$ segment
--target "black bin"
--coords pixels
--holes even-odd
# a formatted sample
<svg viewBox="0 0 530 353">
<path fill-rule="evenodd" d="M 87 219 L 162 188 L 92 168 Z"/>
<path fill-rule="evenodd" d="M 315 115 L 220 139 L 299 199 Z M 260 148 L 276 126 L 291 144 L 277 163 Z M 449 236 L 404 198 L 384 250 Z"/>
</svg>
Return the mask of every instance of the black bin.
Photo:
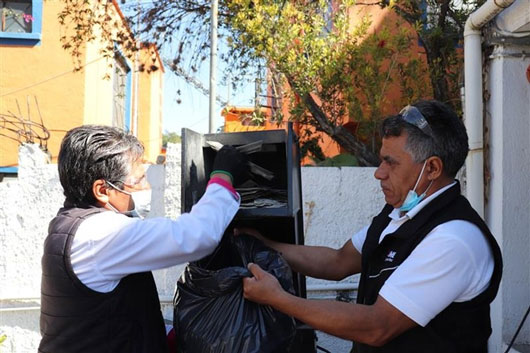
<svg viewBox="0 0 530 353">
<path fill-rule="evenodd" d="M 249 160 L 256 165 L 267 170 L 273 177 L 264 177 L 255 173 L 252 178 L 255 184 L 281 192 L 283 203 L 269 207 L 255 207 L 251 205 L 239 210 L 234 220 L 239 225 L 243 226 L 247 225 L 257 229 L 264 235 L 278 241 L 293 244 L 304 244 L 300 161 L 299 144 L 290 122 L 286 130 L 276 130 L 207 134 L 200 134 L 188 129 L 182 129 L 181 193 L 182 212 L 189 212 L 193 206 L 205 192 L 209 174 L 211 173 L 216 152 L 209 142 L 232 145 L 236 147 L 261 141 L 261 150 L 249 155 Z M 303 324 L 299 324 L 291 353 L 316 353 L 315 336 L 314 330 Z M 304 276 L 293 272 L 295 295 L 306 298 L 306 284 Z"/>
</svg>

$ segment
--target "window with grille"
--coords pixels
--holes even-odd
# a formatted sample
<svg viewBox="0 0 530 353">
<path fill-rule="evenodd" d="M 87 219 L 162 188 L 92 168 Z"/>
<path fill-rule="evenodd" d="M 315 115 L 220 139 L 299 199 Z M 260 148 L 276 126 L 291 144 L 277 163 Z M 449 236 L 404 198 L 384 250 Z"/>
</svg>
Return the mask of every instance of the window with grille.
<svg viewBox="0 0 530 353">
<path fill-rule="evenodd" d="M 1 9 L 1 17 L 0 30 L 1 32 L 24 33 L 31 33 L 33 21 L 32 2 L 31 0 L 11 0 L 9 1 L 0 1 Z"/>
<path fill-rule="evenodd" d="M 41 39 L 42 17 L 42 13 L 43 0 L 0 0 L 0 44 L 5 45 L 29 46 L 40 45 Z"/>
</svg>

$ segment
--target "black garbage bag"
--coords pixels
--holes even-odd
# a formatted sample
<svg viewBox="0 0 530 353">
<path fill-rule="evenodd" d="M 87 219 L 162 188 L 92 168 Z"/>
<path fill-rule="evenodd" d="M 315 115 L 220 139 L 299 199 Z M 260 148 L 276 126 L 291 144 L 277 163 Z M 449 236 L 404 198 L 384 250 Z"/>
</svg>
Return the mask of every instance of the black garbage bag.
<svg viewBox="0 0 530 353">
<path fill-rule="evenodd" d="M 291 269 L 278 252 L 265 246 L 262 242 L 253 237 L 244 235 L 235 236 L 227 233 L 213 254 L 188 265 L 178 282 L 174 302 L 174 324 L 176 335 L 177 352 L 185 353 L 287 353 L 296 331 L 294 319 L 268 306 L 260 305 L 243 298 L 242 278 L 253 276 L 246 267 L 249 262 L 254 262 L 277 278 L 284 289 L 294 293 Z"/>
</svg>

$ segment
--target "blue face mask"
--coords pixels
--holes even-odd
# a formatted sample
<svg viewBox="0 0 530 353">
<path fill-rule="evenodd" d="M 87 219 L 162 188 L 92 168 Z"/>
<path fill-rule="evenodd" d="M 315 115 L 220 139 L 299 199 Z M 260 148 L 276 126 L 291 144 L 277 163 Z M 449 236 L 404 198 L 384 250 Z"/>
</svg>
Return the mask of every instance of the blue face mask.
<svg viewBox="0 0 530 353">
<path fill-rule="evenodd" d="M 399 210 L 403 212 L 407 212 L 414 208 L 417 205 L 425 198 L 427 192 L 432 184 L 433 180 L 431 182 L 427 188 L 422 194 L 418 196 L 415 190 L 418 185 L 419 181 L 420 181 L 426 165 L 426 161 L 425 161 L 419 176 L 414 187 L 414 189 L 409 191 L 402 205 L 403 206 L 400 206 Z"/>
</svg>

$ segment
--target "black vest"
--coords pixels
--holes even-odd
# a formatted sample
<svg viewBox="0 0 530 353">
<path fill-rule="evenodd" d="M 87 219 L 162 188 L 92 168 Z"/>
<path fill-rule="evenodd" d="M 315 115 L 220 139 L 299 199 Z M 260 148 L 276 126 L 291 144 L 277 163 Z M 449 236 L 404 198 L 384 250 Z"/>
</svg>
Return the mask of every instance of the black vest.
<svg viewBox="0 0 530 353">
<path fill-rule="evenodd" d="M 380 235 L 391 220 L 388 216 L 393 209 L 392 205 L 386 205 L 382 212 L 373 219 L 362 249 L 362 270 L 357 303 L 371 305 L 375 303 L 380 289 L 393 272 L 410 254 L 432 229 L 441 224 L 453 220 L 464 220 L 475 224 L 482 232 L 486 238 L 492 251 L 495 265 L 489 286 L 485 291 L 470 301 L 458 303 L 454 302 L 435 317 L 424 327 L 416 326 L 397 337 L 384 346 L 379 348 L 357 343 L 354 344 L 354 352 L 431 353 L 487 353 L 487 341 L 491 333 L 491 327 L 489 305 L 497 294 L 502 274 L 502 257 L 497 243 L 487 226 L 465 198 L 460 195 L 460 187 L 458 183 L 430 202 L 414 217 L 406 222 L 393 233 L 387 235 L 379 245 Z M 370 278 L 368 276 L 381 273 L 378 277 Z M 389 256 L 394 259 L 389 262 Z"/>
<path fill-rule="evenodd" d="M 168 349 L 156 286 L 151 272 L 133 274 L 123 278 L 115 289 L 108 293 L 97 292 L 82 284 L 73 271 L 70 259 L 72 241 L 81 222 L 89 216 L 103 211 L 103 209 L 93 208 L 63 208 L 50 223 L 48 236 L 45 241 L 42 262 L 41 305 L 40 328 L 42 338 L 39 348 L 41 353 L 154 353 L 166 353 Z"/>
</svg>

